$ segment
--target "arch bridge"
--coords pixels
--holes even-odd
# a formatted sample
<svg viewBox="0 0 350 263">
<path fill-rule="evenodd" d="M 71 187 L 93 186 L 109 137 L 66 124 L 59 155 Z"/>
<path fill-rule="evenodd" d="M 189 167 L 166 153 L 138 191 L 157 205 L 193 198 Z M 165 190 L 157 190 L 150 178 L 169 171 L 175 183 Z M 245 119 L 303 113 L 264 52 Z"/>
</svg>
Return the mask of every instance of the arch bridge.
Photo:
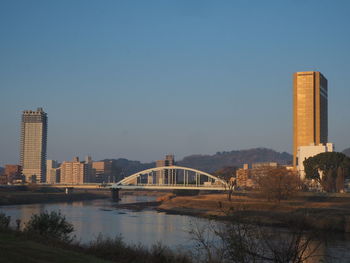
<svg viewBox="0 0 350 263">
<path fill-rule="evenodd" d="M 164 166 L 144 170 L 133 174 L 110 186 L 113 189 L 171 189 L 169 190 L 177 189 L 200 190 L 223 190 L 227 189 L 227 184 L 224 180 L 205 172 L 196 169 L 179 166 Z"/>
</svg>

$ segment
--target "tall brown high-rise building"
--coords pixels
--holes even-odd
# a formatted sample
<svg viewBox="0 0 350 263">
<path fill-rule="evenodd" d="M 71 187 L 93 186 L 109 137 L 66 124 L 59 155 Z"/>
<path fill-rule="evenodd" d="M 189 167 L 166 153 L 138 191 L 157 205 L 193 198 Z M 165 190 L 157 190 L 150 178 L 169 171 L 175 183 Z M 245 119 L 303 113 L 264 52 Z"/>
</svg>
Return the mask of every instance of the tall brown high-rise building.
<svg viewBox="0 0 350 263">
<path fill-rule="evenodd" d="M 297 151 L 299 146 L 307 146 L 311 144 L 317 145 L 321 143 L 327 143 L 328 139 L 328 87 L 327 80 L 320 72 L 310 71 L 308 72 L 298 72 L 294 73 L 294 119 L 293 132 L 294 136 L 293 149 L 293 165 L 296 166 L 297 162 L 296 155 L 297 157 Z"/>
</svg>

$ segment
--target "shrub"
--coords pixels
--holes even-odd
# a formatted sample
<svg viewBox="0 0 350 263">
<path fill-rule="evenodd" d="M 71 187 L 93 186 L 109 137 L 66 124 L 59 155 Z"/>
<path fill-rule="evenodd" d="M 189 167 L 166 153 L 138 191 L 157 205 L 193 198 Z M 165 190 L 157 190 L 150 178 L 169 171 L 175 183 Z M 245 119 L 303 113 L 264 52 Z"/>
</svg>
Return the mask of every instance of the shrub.
<svg viewBox="0 0 350 263">
<path fill-rule="evenodd" d="M 9 228 L 9 223 L 10 225 L 11 217 L 9 216 L 5 216 L 7 215 L 1 212 L 0 215 L 0 229 L 5 229 Z"/>
<path fill-rule="evenodd" d="M 189 190 L 179 189 L 175 189 L 174 191 L 173 189 L 173 194 L 175 194 L 177 196 L 195 196 L 199 194 L 199 190 Z"/>
<path fill-rule="evenodd" d="M 132 245 L 126 244 L 121 236 L 117 236 L 114 238 L 104 237 L 100 234 L 95 241 L 90 242 L 90 244 L 85 247 L 85 251 L 89 254 L 91 254 L 104 259 L 113 261 L 121 263 L 133 262 L 144 263 L 190 263 L 191 261 L 189 257 L 185 254 L 181 254 L 175 253 L 168 248 L 169 247 L 164 246 L 159 243 L 154 245 L 149 249 L 148 249 L 141 245 Z"/>
<path fill-rule="evenodd" d="M 121 236 L 117 236 L 114 238 L 105 237 L 101 234 L 100 233 L 96 239 L 96 240 L 90 242 L 90 243 L 87 248 L 88 253 L 93 254 L 99 257 L 106 258 L 104 259 L 116 260 L 118 259 L 122 261 L 123 257 L 124 257 L 131 252 L 128 249 Z"/>
<path fill-rule="evenodd" d="M 24 232 L 28 233 L 32 233 L 36 234 L 50 238 L 60 240 L 69 243 L 73 241 L 73 238 L 69 235 L 75 230 L 72 224 L 66 221 L 66 218 L 59 212 L 54 211 L 50 212 L 50 213 L 46 211 L 39 214 L 35 214 L 31 216 L 30 220 L 25 224 Z"/>
<path fill-rule="evenodd" d="M 190 233 L 195 244 L 194 251 L 194 255 L 199 262 L 216 263 L 237 263 L 264 262 L 295 263 L 320 262 L 329 262 L 316 260 L 318 257 L 323 258 L 325 254 L 323 245 L 325 241 L 321 237 L 319 232 L 310 228 L 307 222 L 306 215 L 300 214 L 298 220 L 293 222 L 289 222 L 283 219 L 279 222 L 285 224 L 286 229 L 273 228 L 262 226 L 258 220 L 256 224 L 249 222 L 251 215 L 239 214 L 240 210 L 227 210 L 226 215 L 231 219 L 218 224 L 214 221 L 203 225 L 199 224 L 192 225 Z"/>
</svg>

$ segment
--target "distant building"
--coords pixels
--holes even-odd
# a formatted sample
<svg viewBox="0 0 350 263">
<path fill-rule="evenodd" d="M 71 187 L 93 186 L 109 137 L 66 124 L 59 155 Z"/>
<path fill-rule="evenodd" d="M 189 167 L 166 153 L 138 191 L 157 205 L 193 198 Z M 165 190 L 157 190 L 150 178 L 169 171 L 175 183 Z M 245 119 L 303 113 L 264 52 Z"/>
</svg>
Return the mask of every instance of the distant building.
<svg viewBox="0 0 350 263">
<path fill-rule="evenodd" d="M 5 170 L 4 174 L 7 175 L 9 184 L 10 183 L 22 183 L 24 179 L 23 177 L 22 170 L 22 166 L 14 164 L 9 164 L 5 165 Z"/>
<path fill-rule="evenodd" d="M 298 147 L 297 158 L 297 170 L 301 179 L 305 179 L 305 171 L 303 162 L 310 157 L 312 157 L 318 154 L 326 152 L 333 152 L 334 150 L 334 146 L 331 142 L 326 144 L 320 144 L 318 145 L 312 144 L 308 146 L 302 146 Z"/>
<path fill-rule="evenodd" d="M 86 168 L 86 172 L 87 176 L 86 183 L 92 183 L 96 182 L 95 180 L 96 176 L 95 173 L 95 169 L 93 167 L 93 161 L 91 156 L 86 156 L 85 159 Z"/>
<path fill-rule="evenodd" d="M 85 163 L 92 163 L 93 161 L 92 162 L 92 157 L 90 156 L 86 156 L 85 159 Z"/>
<path fill-rule="evenodd" d="M 112 161 L 97 161 L 99 162 L 94 162 L 92 163 L 92 167 L 95 171 L 95 182 L 100 183 L 106 183 L 115 182 L 115 178 L 112 175 Z"/>
<path fill-rule="evenodd" d="M 253 169 L 257 170 L 262 169 L 262 170 L 266 168 L 277 168 L 278 166 L 279 165 L 275 162 L 259 162 L 257 163 L 253 163 L 252 165 L 252 169 Z"/>
<path fill-rule="evenodd" d="M 0 177 L 0 185 L 4 185 L 8 184 L 8 179 L 6 175 L 5 174 L 1 174 Z"/>
<path fill-rule="evenodd" d="M 296 169 L 297 163 L 297 158 L 298 148 L 301 146 L 307 146 L 311 144 L 317 145 L 328 142 L 328 81 L 320 72 L 310 71 L 308 72 L 300 72 L 294 73 L 294 108 L 293 112 L 294 116 L 293 135 L 293 165 Z"/>
<path fill-rule="evenodd" d="M 60 183 L 59 182 L 59 165 L 57 161 L 53 160 L 47 160 L 46 165 L 46 182 L 50 184 Z"/>
<path fill-rule="evenodd" d="M 269 169 L 276 168 L 279 166 L 276 162 L 262 162 L 260 163 L 253 163 L 250 169 L 248 164 L 244 164 L 242 168 L 238 169 L 236 172 L 236 182 L 238 187 L 243 188 L 256 188 L 257 184 L 256 183 L 256 179 L 260 176 L 262 176 L 266 174 Z"/>
<path fill-rule="evenodd" d="M 20 165 L 10 164 L 6 164 L 5 167 L 3 174 L 1 176 L 0 180 L 0 184 L 5 184 L 22 183 L 23 181 L 22 168 Z"/>
<path fill-rule="evenodd" d="M 174 170 L 169 169 L 169 170 L 156 171 L 156 176 L 155 181 L 156 179 L 156 184 L 175 184 L 176 172 L 176 170 Z M 170 154 L 167 154 L 164 160 L 157 160 L 156 163 L 156 167 L 173 166 L 175 165 L 175 160 L 174 155 Z M 151 175 L 148 179 L 148 183 L 154 183 L 153 181 L 154 179 Z"/>
<path fill-rule="evenodd" d="M 21 125 L 21 140 L 20 163 L 23 168 L 23 174 L 27 182 L 33 182 L 33 183 L 46 181 L 46 159 L 47 137 L 47 115 L 42 108 L 39 108 L 35 111 L 27 110 L 23 111 Z"/>
<path fill-rule="evenodd" d="M 58 168 L 59 166 L 57 161 L 55 160 L 47 160 L 46 164 L 47 170 L 53 168 Z"/>
<path fill-rule="evenodd" d="M 65 184 L 78 184 L 89 183 L 91 182 L 92 172 L 91 166 L 89 163 L 81 162 L 80 162 L 78 157 L 74 157 L 72 161 L 66 161 L 61 164 L 60 169 L 60 183 Z"/>
<path fill-rule="evenodd" d="M 50 184 L 53 184 L 60 183 L 60 170 L 58 162 L 54 160 L 47 160 L 46 175 L 46 182 Z"/>
<path fill-rule="evenodd" d="M 237 169 L 236 174 L 236 182 L 238 187 L 243 188 L 252 188 L 254 184 L 254 183 L 251 177 L 249 168 L 248 164 L 244 164 L 243 167 L 244 168 Z"/>
<path fill-rule="evenodd" d="M 47 183 L 50 184 L 56 184 L 60 183 L 61 179 L 60 181 L 60 176 L 61 172 L 60 174 L 61 169 L 59 168 L 52 168 L 48 170 L 47 177 Z"/>
<path fill-rule="evenodd" d="M 3 169 L 0 169 L 0 185 L 3 185 L 8 183 L 8 179 L 6 174 L 5 174 Z"/>
</svg>

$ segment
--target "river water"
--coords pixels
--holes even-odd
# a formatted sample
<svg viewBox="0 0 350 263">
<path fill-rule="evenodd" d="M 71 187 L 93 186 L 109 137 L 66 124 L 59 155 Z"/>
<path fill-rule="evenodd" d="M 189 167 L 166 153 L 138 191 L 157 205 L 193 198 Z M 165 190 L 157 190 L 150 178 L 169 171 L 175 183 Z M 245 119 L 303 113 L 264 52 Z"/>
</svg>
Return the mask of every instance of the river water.
<svg viewBox="0 0 350 263">
<path fill-rule="evenodd" d="M 95 239 L 100 233 L 104 236 L 113 237 L 121 235 L 126 242 L 136 244 L 140 243 L 147 246 L 154 244 L 159 241 L 173 248 L 181 247 L 185 243 L 189 243 L 191 237 L 188 232 L 189 228 L 191 224 L 200 224 L 205 220 L 192 217 L 179 215 L 171 215 L 149 209 L 141 211 L 132 211 L 124 209 L 117 209 L 114 207 L 116 203 L 108 199 L 101 199 L 89 201 L 78 201 L 66 203 L 33 204 L 6 206 L 0 207 L 0 211 L 11 217 L 13 225 L 16 219 L 20 219 L 24 222 L 28 221 L 32 214 L 38 214 L 44 211 L 59 211 L 66 216 L 67 221 L 74 225 L 76 239 L 83 243 L 87 243 Z M 148 196 L 123 196 L 122 200 L 118 203 L 129 203 L 150 201 L 154 201 L 156 197 Z"/>
<path fill-rule="evenodd" d="M 104 236 L 113 237 L 121 235 L 126 243 L 139 244 L 147 246 L 160 242 L 175 250 L 189 250 L 193 248 L 194 244 L 189 233 L 191 226 L 205 224 L 208 220 L 180 215 L 172 215 L 148 209 L 141 211 L 132 211 L 123 209 L 115 208 L 115 203 L 108 199 L 100 199 L 102 200 L 84 201 L 79 201 L 67 203 L 59 203 L 37 204 L 6 206 L 0 207 L 0 211 L 11 217 L 13 224 L 16 219 L 21 219 L 23 223 L 30 219 L 32 214 L 37 214 L 44 211 L 60 211 L 74 226 L 76 239 L 84 243 L 94 240 L 100 233 Z M 321 254 L 326 254 L 335 258 L 332 260 L 328 259 L 324 261 L 314 260 L 309 262 L 350 262 L 350 237 L 345 235 L 335 235 L 335 237 L 328 242 L 327 247 L 322 247 Z M 131 203 L 138 202 L 153 201 L 155 198 L 151 196 L 123 196 L 119 203 Z"/>
</svg>

